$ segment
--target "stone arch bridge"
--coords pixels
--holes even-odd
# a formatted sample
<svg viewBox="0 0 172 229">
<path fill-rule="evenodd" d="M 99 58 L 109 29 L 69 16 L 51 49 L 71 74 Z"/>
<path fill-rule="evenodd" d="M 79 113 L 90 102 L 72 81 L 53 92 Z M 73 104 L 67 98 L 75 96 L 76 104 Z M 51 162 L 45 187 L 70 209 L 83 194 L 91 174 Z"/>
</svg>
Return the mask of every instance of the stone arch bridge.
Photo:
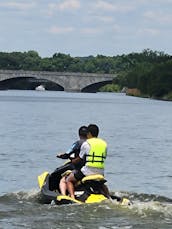
<svg viewBox="0 0 172 229">
<path fill-rule="evenodd" d="M 74 91 L 78 92 L 85 91 L 95 92 L 99 88 L 109 83 L 112 83 L 113 79 L 118 75 L 112 74 L 104 74 L 84 73 L 80 73 L 62 72 L 58 72 L 38 71 L 34 71 L 14 70 L 0 70 L 0 82 L 12 79 L 19 79 L 19 80 L 27 77 L 28 78 L 33 78 L 39 80 L 43 80 L 50 81 L 60 86 L 62 90 L 67 91 Z"/>
</svg>

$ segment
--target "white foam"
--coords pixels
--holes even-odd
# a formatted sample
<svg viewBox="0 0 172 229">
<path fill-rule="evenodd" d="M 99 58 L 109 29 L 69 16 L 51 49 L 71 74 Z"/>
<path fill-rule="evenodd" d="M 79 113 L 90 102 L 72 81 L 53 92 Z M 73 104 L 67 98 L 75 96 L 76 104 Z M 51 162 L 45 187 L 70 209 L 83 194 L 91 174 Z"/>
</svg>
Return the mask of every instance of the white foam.
<svg viewBox="0 0 172 229">
<path fill-rule="evenodd" d="M 32 189 L 27 191 L 23 191 L 13 192 L 13 194 L 18 198 L 16 199 L 22 200 L 26 200 L 31 199 L 37 197 L 40 191 L 37 189 Z"/>
<path fill-rule="evenodd" d="M 159 213 L 157 214 L 162 214 L 166 217 L 172 217 L 172 204 L 170 203 L 163 203 L 156 201 L 143 202 L 137 201 L 138 202 L 134 202 L 133 205 L 130 206 L 130 208 L 136 211 L 143 217 L 150 214 L 150 215 L 152 214 Z"/>
</svg>

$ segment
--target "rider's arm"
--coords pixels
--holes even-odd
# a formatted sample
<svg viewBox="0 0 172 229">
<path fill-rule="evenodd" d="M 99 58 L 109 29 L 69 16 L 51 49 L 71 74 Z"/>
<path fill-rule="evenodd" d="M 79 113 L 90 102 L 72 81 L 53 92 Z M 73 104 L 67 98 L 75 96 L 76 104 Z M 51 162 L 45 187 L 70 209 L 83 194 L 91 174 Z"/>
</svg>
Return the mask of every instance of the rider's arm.
<svg viewBox="0 0 172 229">
<path fill-rule="evenodd" d="M 88 155 L 88 154 L 90 150 L 90 145 L 86 142 L 84 142 L 81 146 L 79 156 L 75 157 L 77 158 L 72 159 L 72 163 L 74 164 L 78 164 L 76 163 L 83 161 L 81 162 L 85 161 L 86 155 Z"/>
<path fill-rule="evenodd" d="M 68 159 L 70 156 L 70 155 L 66 153 L 62 153 L 55 156 L 58 158 L 64 159 Z"/>
<path fill-rule="evenodd" d="M 74 164 L 76 164 L 80 162 L 84 160 L 78 156 L 78 157 L 75 158 L 70 161 Z"/>
<path fill-rule="evenodd" d="M 84 142 L 81 146 L 80 153 L 79 152 L 79 157 L 83 160 L 85 160 L 87 155 L 89 154 L 90 148 L 90 144 L 89 146 L 88 142 Z"/>
<path fill-rule="evenodd" d="M 74 153 L 75 149 L 77 145 L 77 142 L 73 143 L 71 147 L 66 151 L 66 154 L 70 154 L 69 155 L 73 153 Z"/>
<path fill-rule="evenodd" d="M 63 159 L 67 159 L 71 157 L 70 156 L 75 152 L 77 146 L 77 142 L 73 143 L 73 145 L 65 152 L 67 153 L 62 153 L 57 155 L 56 157 Z"/>
</svg>

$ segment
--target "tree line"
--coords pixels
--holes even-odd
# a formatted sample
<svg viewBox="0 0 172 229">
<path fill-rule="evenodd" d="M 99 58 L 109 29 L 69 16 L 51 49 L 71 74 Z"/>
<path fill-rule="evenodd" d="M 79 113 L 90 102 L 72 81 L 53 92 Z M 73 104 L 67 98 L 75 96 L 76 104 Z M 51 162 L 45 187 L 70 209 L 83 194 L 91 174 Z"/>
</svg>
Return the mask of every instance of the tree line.
<svg viewBox="0 0 172 229">
<path fill-rule="evenodd" d="M 113 85 L 106 86 L 104 90 L 108 90 L 111 91 L 116 90 L 120 90 L 124 87 L 131 88 L 137 88 L 140 92 L 142 96 L 152 97 L 159 98 L 172 98 L 172 60 L 171 56 L 163 52 L 153 51 L 149 49 L 145 49 L 140 53 L 129 53 L 131 54 L 113 56 L 113 57 L 101 55 L 84 57 L 72 57 L 68 54 L 59 53 L 55 53 L 52 57 L 41 58 L 37 52 L 32 50 L 27 52 L 13 52 L 9 53 L 5 52 L 0 52 L 0 69 L 17 70 L 49 71 L 68 72 L 75 72 L 100 73 L 113 74 L 117 73 L 118 77 L 114 79 Z"/>
<path fill-rule="evenodd" d="M 172 100 L 172 57 L 161 52 L 154 52 L 150 50 L 145 50 L 143 53 L 138 56 L 137 61 L 134 65 L 126 70 L 127 71 L 120 72 L 118 79 L 116 79 L 116 83 L 123 86 L 127 86 L 129 88 L 136 88 L 140 90 L 141 96 L 149 97 L 154 98 L 161 98 L 168 99 Z M 139 58 L 139 56 L 141 57 L 143 58 Z"/>
</svg>

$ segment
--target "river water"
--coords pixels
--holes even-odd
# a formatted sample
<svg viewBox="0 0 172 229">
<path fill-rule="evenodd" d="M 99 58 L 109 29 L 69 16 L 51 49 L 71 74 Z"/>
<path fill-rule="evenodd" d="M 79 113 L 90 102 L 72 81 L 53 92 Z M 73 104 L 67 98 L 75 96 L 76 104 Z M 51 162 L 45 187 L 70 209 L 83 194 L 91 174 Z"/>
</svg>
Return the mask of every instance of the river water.
<svg viewBox="0 0 172 229">
<path fill-rule="evenodd" d="M 137 228 L 161 229 L 172 228 L 172 102 L 159 101 L 126 96 L 122 94 L 108 93 L 82 93 L 23 91 L 0 91 L 0 217 L 0 228 L 54 228 L 97 228 L 102 229 L 111 228 L 115 229 L 120 228 L 130 229 Z M 61 165 L 63 161 L 55 157 L 58 152 L 64 152 L 77 138 L 77 131 L 79 126 L 94 123 L 100 126 L 100 136 L 108 142 L 108 157 L 106 161 L 106 170 L 105 174 L 110 191 L 121 196 L 125 195 L 133 201 L 133 205 L 128 207 L 117 206 L 112 202 L 88 205 L 69 205 L 63 206 L 43 205 L 39 203 L 39 191 L 37 183 L 37 176 L 45 170 L 51 172 L 57 167 Z"/>
</svg>

